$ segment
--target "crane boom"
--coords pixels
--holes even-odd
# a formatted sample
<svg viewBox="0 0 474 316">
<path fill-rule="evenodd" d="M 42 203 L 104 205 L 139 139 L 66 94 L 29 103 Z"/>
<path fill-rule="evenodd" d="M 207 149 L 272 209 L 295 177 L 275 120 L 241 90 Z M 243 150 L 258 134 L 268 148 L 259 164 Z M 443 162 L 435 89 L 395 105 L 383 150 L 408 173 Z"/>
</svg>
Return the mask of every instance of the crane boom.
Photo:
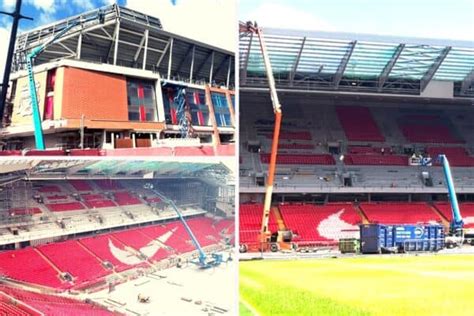
<svg viewBox="0 0 474 316">
<path fill-rule="evenodd" d="M 263 243 L 267 241 L 269 232 L 268 228 L 274 182 L 274 178 L 276 167 L 276 163 L 278 150 L 279 136 L 280 132 L 282 115 L 281 106 L 275 84 L 271 62 L 268 54 L 262 29 L 255 24 L 248 22 L 240 24 L 240 32 L 249 32 L 254 33 L 258 36 L 262 55 L 266 71 L 270 94 L 275 117 L 274 131 L 273 134 L 268 175 L 266 183 L 263 216 L 260 235 L 261 242 Z"/>
<path fill-rule="evenodd" d="M 99 11 L 99 13 L 84 19 L 76 21 L 68 25 L 44 43 L 37 47 L 33 48 L 29 54 L 27 54 L 26 59 L 30 94 L 33 117 L 34 132 L 36 148 L 43 151 L 45 148 L 44 137 L 42 129 L 36 85 L 33 69 L 33 65 L 34 59 L 44 51 L 49 45 L 53 44 L 65 34 L 74 27 L 82 23 L 83 23 L 98 19 L 100 24 L 104 22 L 104 14 Z"/>
<path fill-rule="evenodd" d="M 447 184 L 448 192 L 449 197 L 452 210 L 452 220 L 450 224 L 450 228 L 452 233 L 462 230 L 463 226 L 463 221 L 459 207 L 457 196 L 455 191 L 454 184 L 451 171 L 449 162 L 447 158 L 443 153 L 437 157 L 442 163 L 445 179 Z"/>
</svg>

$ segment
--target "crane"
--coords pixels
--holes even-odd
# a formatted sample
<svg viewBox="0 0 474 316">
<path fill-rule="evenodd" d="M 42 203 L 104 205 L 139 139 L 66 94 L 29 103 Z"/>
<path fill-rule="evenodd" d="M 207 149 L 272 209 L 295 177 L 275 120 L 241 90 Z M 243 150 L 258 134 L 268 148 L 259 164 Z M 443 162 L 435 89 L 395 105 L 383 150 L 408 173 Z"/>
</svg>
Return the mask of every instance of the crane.
<svg viewBox="0 0 474 316">
<path fill-rule="evenodd" d="M 159 197 L 162 201 L 170 206 L 177 214 L 180 220 L 183 224 L 196 249 L 199 253 L 198 258 L 198 262 L 192 262 L 196 264 L 202 269 L 207 269 L 213 267 L 219 266 L 223 261 L 223 255 L 216 253 L 212 253 L 211 256 L 213 258 L 208 258 L 208 257 L 202 248 L 199 242 L 190 228 L 178 207 L 176 205 L 174 201 L 168 198 L 158 191 L 154 189 L 153 184 L 149 183 L 144 184 L 144 188 L 151 191 Z"/>
<path fill-rule="evenodd" d="M 262 246 L 268 244 L 271 233 L 268 228 L 271 206 L 277 157 L 282 114 L 281 106 L 278 95 L 276 90 L 272 67 L 266 46 L 262 28 L 258 27 L 256 23 L 249 22 L 245 23 L 240 22 L 239 29 L 240 33 L 253 33 L 258 36 L 261 50 L 266 72 L 275 119 L 271 150 L 269 167 L 265 190 L 265 194 L 263 216 L 260 233 L 260 241 Z"/>
<path fill-rule="evenodd" d="M 42 129 L 36 85 L 33 70 L 33 65 L 34 61 L 49 45 L 53 44 L 70 30 L 77 25 L 94 20 L 98 20 L 100 24 L 104 23 L 105 16 L 103 12 L 99 10 L 98 14 L 82 19 L 77 20 L 67 26 L 41 45 L 32 49 L 30 53 L 27 54 L 26 59 L 27 68 L 29 84 L 29 89 L 33 116 L 34 132 L 36 148 L 40 150 L 45 150 L 44 138 Z"/>
</svg>

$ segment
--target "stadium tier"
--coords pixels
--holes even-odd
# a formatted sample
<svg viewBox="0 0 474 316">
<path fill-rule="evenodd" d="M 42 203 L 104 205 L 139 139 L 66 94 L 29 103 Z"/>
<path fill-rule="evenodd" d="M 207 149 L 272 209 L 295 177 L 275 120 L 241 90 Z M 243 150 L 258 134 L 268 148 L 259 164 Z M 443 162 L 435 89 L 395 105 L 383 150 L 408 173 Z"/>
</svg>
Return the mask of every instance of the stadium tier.
<svg viewBox="0 0 474 316">
<path fill-rule="evenodd" d="M 150 264 L 164 260 L 175 254 L 184 254 L 194 251 L 195 247 L 181 222 L 175 220 L 170 222 L 138 228 L 59 242 L 16 250 L 7 251 L 0 253 L 0 271 L 4 277 L 21 282 L 59 289 L 76 288 L 95 283 L 114 272 L 118 272 L 142 266 L 150 266 Z M 218 221 L 205 217 L 198 217 L 187 220 L 189 225 L 202 246 L 205 247 L 221 243 L 225 236 L 231 236 L 233 232 L 224 232 L 225 228 L 231 226 L 231 220 Z M 70 279 L 64 276 L 65 272 L 70 275 Z M 109 267 L 105 266 L 106 262 L 111 263 Z"/>
</svg>

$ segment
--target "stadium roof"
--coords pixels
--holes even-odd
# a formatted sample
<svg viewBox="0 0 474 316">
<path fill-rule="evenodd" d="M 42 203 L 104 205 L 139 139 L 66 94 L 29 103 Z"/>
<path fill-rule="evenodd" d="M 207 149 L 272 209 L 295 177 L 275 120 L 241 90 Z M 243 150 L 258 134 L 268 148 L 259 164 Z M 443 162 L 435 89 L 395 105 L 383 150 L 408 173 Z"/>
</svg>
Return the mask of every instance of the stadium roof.
<svg viewBox="0 0 474 316">
<path fill-rule="evenodd" d="M 43 63 L 66 58 L 76 59 L 98 63 L 103 63 L 155 71 L 159 72 L 163 77 L 176 80 L 233 85 L 234 71 L 234 53 L 229 51 L 171 33 L 164 30 L 159 19 L 130 9 L 113 4 L 43 26 L 21 34 L 17 37 L 12 71 L 25 69 L 25 56 L 31 49 L 40 45 L 51 38 L 70 24 L 80 22 L 37 57 L 35 61 L 36 65 Z M 100 23 L 98 19 L 84 22 L 85 18 L 92 18 L 100 12 L 104 13 L 104 24 Z"/>
<path fill-rule="evenodd" d="M 51 179 L 118 178 L 199 178 L 218 181 L 229 176 L 231 172 L 225 165 L 216 160 L 209 159 L 205 162 L 181 161 L 173 161 L 169 159 L 163 159 L 162 161 L 152 160 L 119 160 L 101 159 L 87 160 L 65 159 L 27 159 L 5 159 L 0 161 L 0 167 L 2 178 L 7 178 L 15 174 L 27 174 L 29 179 Z M 222 184 L 226 182 L 218 182 Z"/>
<path fill-rule="evenodd" d="M 423 91 L 431 80 L 454 81 L 455 95 L 474 97 L 474 42 L 407 38 L 359 34 L 303 31 L 264 28 L 264 34 L 277 86 L 310 89 L 418 94 Z M 241 34 L 240 45 L 240 66 L 242 86 L 257 86 L 266 84 L 264 66 L 258 39 L 253 34 Z"/>
</svg>

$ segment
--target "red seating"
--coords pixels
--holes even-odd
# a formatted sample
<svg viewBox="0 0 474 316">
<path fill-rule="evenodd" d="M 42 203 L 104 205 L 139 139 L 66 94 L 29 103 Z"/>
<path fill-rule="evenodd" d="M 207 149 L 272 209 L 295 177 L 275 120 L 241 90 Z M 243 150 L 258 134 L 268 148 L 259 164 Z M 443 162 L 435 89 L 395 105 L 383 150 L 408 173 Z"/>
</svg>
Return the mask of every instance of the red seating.
<svg viewBox="0 0 474 316">
<path fill-rule="evenodd" d="M 81 198 L 86 201 L 97 200 L 103 200 L 107 198 L 104 195 L 100 194 L 83 194 L 82 193 Z"/>
<path fill-rule="evenodd" d="M 390 154 L 391 150 L 391 148 L 387 147 L 382 147 L 362 146 L 358 146 L 350 145 L 352 146 L 348 146 L 348 150 L 347 150 L 349 154 L 381 154 L 383 149 L 384 154 Z"/>
<path fill-rule="evenodd" d="M 109 200 L 92 200 L 84 202 L 84 206 L 85 205 L 89 208 L 93 209 L 94 208 L 98 208 L 113 207 L 117 206 L 113 201 Z"/>
<path fill-rule="evenodd" d="M 51 211 L 54 212 L 75 211 L 85 209 L 83 205 L 79 202 L 69 202 L 65 203 L 47 204 L 44 205 Z"/>
<path fill-rule="evenodd" d="M 426 147 L 426 151 L 432 158 L 436 158 L 440 154 L 445 154 L 447 157 L 451 166 L 458 167 L 469 167 L 474 166 L 474 157 L 469 156 L 465 148 L 461 147 Z M 435 165 L 440 165 L 440 162 L 435 162 Z"/>
<path fill-rule="evenodd" d="M 302 149 L 311 150 L 315 148 L 315 146 L 311 144 L 293 143 L 279 143 L 279 149 Z"/>
<path fill-rule="evenodd" d="M 257 243 L 259 234 L 261 229 L 263 212 L 263 204 L 241 204 L 239 208 L 239 227 L 240 243 L 244 244 L 247 243 Z M 275 218 L 273 212 L 270 212 L 269 223 L 268 227 L 271 232 L 275 232 L 279 229 Z"/>
<path fill-rule="evenodd" d="M 305 155 L 301 154 L 299 155 L 293 154 L 295 155 L 285 154 L 279 154 L 277 157 L 277 164 L 293 164 L 324 165 L 334 165 L 335 163 L 334 159 L 331 155 L 327 154 L 323 154 Z M 260 156 L 262 163 L 270 163 L 270 154 L 261 154 Z"/>
<path fill-rule="evenodd" d="M 37 284 L 50 287 L 59 288 L 64 287 L 58 275 L 58 272 L 32 248 L 25 248 L 25 249 L 9 251 L 0 253 L 0 271 L 2 275 L 10 278 L 25 282 Z"/>
<path fill-rule="evenodd" d="M 368 108 L 359 106 L 340 106 L 336 107 L 336 111 L 347 138 L 350 141 L 367 141 L 384 142 L 385 139 L 374 120 L 370 111 Z"/>
<path fill-rule="evenodd" d="M 56 200 L 67 199 L 67 196 L 63 195 L 56 195 L 52 196 L 46 196 L 47 199 L 52 200 Z"/>
<path fill-rule="evenodd" d="M 337 241 L 341 238 L 356 237 L 358 230 L 357 225 L 361 223 L 361 218 L 350 203 L 330 203 L 332 204 L 321 205 L 299 204 L 283 204 L 279 206 L 282 217 L 287 228 L 293 231 L 297 236 L 293 240 L 300 243 L 316 243 L 321 242 L 327 244 L 331 244 Z"/>
<path fill-rule="evenodd" d="M 98 257 L 102 260 L 110 262 L 114 267 L 116 271 L 122 271 L 131 267 L 124 263 L 119 260 L 112 254 L 110 246 L 110 242 L 114 243 L 114 246 L 121 248 L 118 242 L 114 242 L 110 234 L 105 234 L 92 237 L 83 238 L 78 241 Z"/>
<path fill-rule="evenodd" d="M 463 141 L 455 136 L 449 128 L 449 127 L 439 120 L 431 121 L 427 122 L 419 121 L 406 121 L 405 119 L 398 124 L 403 134 L 408 141 L 418 143 L 450 143 L 452 144 L 463 143 Z"/>
<path fill-rule="evenodd" d="M 22 154 L 21 150 L 2 150 L 4 151 L 0 151 L 0 156 L 21 156 Z"/>
<path fill-rule="evenodd" d="M 70 184 L 78 191 L 93 191 L 93 189 L 86 180 L 69 180 Z"/>
<path fill-rule="evenodd" d="M 114 197 L 115 201 L 118 205 L 132 205 L 141 204 L 142 202 L 137 198 L 127 192 L 116 192 L 118 193 L 114 193 Z"/>
<path fill-rule="evenodd" d="M 235 154 L 235 145 L 233 144 L 229 144 L 227 145 L 219 145 L 217 148 L 217 155 L 222 156 L 234 156 Z"/>
<path fill-rule="evenodd" d="M 292 131 L 281 131 L 279 135 L 280 140 L 281 139 L 288 140 L 312 140 L 311 133 L 308 131 L 300 131 L 296 132 Z M 273 138 L 273 134 L 266 134 L 267 138 L 271 139 Z"/>
<path fill-rule="evenodd" d="M 399 155 L 382 154 L 364 155 L 347 154 L 343 162 L 347 165 L 389 165 L 408 166 L 408 157 Z"/>
<path fill-rule="evenodd" d="M 76 278 L 75 283 L 76 284 L 97 279 L 108 274 L 109 272 L 103 268 L 100 262 L 80 245 L 77 240 L 68 240 L 68 241 L 39 246 L 38 249 L 46 256 L 63 272 L 69 272 L 72 276 Z"/>
<path fill-rule="evenodd" d="M 464 220 L 464 227 L 467 228 L 474 228 L 474 203 L 470 202 L 471 203 L 460 203 L 459 206 L 461 214 Z M 435 207 L 441 212 L 444 217 L 450 221 L 452 220 L 452 214 L 451 205 L 447 202 L 440 202 L 435 204 Z"/>
<path fill-rule="evenodd" d="M 69 151 L 69 155 L 72 156 L 104 156 L 106 152 L 100 149 L 73 149 Z"/>
<path fill-rule="evenodd" d="M 121 185 L 118 182 L 110 180 L 96 180 L 94 181 L 97 186 L 103 190 L 115 190 L 122 189 Z"/>
<path fill-rule="evenodd" d="M 114 313 L 110 312 L 102 307 L 70 298 L 47 294 L 38 293 L 0 285 L 0 291 L 5 293 L 41 312 L 45 315 L 52 316 L 62 316 L 66 315 L 83 316 L 87 316 L 91 315 L 98 316 L 103 316 L 114 315 Z M 41 315 L 29 309 L 26 315 Z M 16 314 L 7 314 L 11 316 Z M 21 316 L 26 314 L 17 314 Z"/>
<path fill-rule="evenodd" d="M 424 224 L 436 222 L 440 222 L 441 220 L 437 214 L 425 203 L 391 202 L 384 203 L 361 203 L 361 208 L 371 223 L 392 224 L 413 224 L 422 223 Z"/>
<path fill-rule="evenodd" d="M 188 146 L 190 147 L 175 147 L 175 156 L 213 156 L 214 154 L 213 148 L 210 146 L 197 147 L 193 146 Z"/>
<path fill-rule="evenodd" d="M 32 310 L 26 310 L 26 308 L 18 304 L 14 305 L 16 303 L 10 303 L 7 298 L 3 297 L 1 297 L 2 301 L 0 301 L 0 315 L 5 316 L 25 316 L 38 315 L 42 315 L 39 313 L 37 313 Z"/>
<path fill-rule="evenodd" d="M 44 193 L 57 192 L 61 192 L 61 190 L 58 186 L 54 185 L 45 185 L 47 186 L 43 186 L 37 191 Z"/>
<path fill-rule="evenodd" d="M 39 209 L 40 208 L 34 207 L 30 208 L 14 208 L 9 210 L 9 213 L 12 215 L 24 215 L 35 214 L 39 214 L 43 212 Z"/>
<path fill-rule="evenodd" d="M 64 150 L 60 149 L 50 149 L 46 150 L 30 150 L 24 154 L 26 155 L 24 156 L 62 156 L 66 155 L 66 152 Z"/>
</svg>

